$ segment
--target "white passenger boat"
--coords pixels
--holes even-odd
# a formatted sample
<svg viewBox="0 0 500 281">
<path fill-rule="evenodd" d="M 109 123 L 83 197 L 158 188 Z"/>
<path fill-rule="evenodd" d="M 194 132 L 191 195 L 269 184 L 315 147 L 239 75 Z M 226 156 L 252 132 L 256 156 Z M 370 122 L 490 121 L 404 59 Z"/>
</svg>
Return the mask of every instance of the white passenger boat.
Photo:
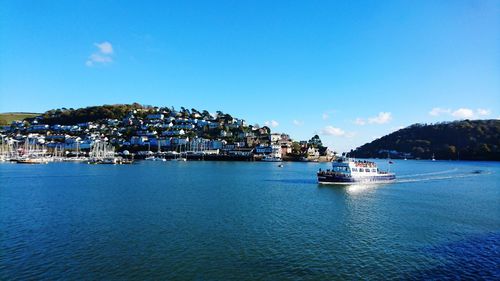
<svg viewBox="0 0 500 281">
<path fill-rule="evenodd" d="M 341 158 L 332 163 L 332 169 L 324 170 L 319 170 L 317 174 L 318 183 L 323 184 L 339 184 L 362 183 L 374 183 L 389 182 L 395 180 L 396 177 L 394 173 L 379 170 L 376 163 L 368 161 L 361 161 L 350 158 Z"/>
</svg>

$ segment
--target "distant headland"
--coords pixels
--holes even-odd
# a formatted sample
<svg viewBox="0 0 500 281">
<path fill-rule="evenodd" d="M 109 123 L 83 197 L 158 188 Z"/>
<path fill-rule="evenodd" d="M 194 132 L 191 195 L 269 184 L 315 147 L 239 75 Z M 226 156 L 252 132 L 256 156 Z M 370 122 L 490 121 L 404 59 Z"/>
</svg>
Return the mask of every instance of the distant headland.
<svg viewBox="0 0 500 281">
<path fill-rule="evenodd" d="M 368 158 L 384 158 L 389 157 L 393 158 L 422 159 L 429 159 L 458 160 L 489 160 L 500 161 L 500 120 L 495 120 L 466 120 L 433 124 L 415 124 L 382 137 L 353 150 L 350 154 L 355 157 Z"/>
</svg>

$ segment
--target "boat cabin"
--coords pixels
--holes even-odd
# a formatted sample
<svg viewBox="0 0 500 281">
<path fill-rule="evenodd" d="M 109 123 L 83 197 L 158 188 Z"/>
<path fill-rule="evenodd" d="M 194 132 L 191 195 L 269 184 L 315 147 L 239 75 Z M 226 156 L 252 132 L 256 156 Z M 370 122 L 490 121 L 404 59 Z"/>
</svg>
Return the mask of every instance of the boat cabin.
<svg viewBox="0 0 500 281">
<path fill-rule="evenodd" d="M 371 176 L 378 175 L 379 171 L 376 164 L 373 162 L 356 160 L 348 158 L 349 159 L 341 160 L 332 163 L 332 171 L 338 173 L 355 176 Z"/>
</svg>

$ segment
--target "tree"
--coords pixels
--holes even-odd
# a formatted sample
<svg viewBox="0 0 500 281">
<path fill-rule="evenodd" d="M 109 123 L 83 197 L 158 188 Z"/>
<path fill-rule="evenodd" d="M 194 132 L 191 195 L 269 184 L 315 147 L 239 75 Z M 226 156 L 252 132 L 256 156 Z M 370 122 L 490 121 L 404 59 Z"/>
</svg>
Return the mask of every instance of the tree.
<svg viewBox="0 0 500 281">
<path fill-rule="evenodd" d="M 308 142 L 308 145 L 313 147 L 316 148 L 322 148 L 323 146 L 322 142 L 319 136 L 317 135 L 313 136 Z"/>
<path fill-rule="evenodd" d="M 211 119 L 211 115 L 210 114 L 207 110 L 203 110 L 202 114 L 201 114 L 203 119 L 205 120 L 209 120 Z"/>
<path fill-rule="evenodd" d="M 299 143 L 299 142 L 294 141 L 292 144 L 292 154 L 298 155 L 302 154 L 302 148 Z"/>
</svg>

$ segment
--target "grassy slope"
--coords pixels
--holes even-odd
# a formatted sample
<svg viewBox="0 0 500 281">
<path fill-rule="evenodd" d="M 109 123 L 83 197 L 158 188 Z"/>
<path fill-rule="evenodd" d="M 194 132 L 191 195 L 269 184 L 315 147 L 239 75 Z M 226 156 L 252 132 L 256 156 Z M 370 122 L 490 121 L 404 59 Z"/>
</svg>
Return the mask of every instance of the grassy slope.
<svg viewBox="0 0 500 281">
<path fill-rule="evenodd" d="M 22 112 L 24 113 L 0 113 L 0 125 L 9 125 L 13 122 L 12 121 L 18 120 L 22 120 L 26 118 L 34 117 L 39 115 L 41 114 L 35 113 L 26 113 Z"/>
</svg>

